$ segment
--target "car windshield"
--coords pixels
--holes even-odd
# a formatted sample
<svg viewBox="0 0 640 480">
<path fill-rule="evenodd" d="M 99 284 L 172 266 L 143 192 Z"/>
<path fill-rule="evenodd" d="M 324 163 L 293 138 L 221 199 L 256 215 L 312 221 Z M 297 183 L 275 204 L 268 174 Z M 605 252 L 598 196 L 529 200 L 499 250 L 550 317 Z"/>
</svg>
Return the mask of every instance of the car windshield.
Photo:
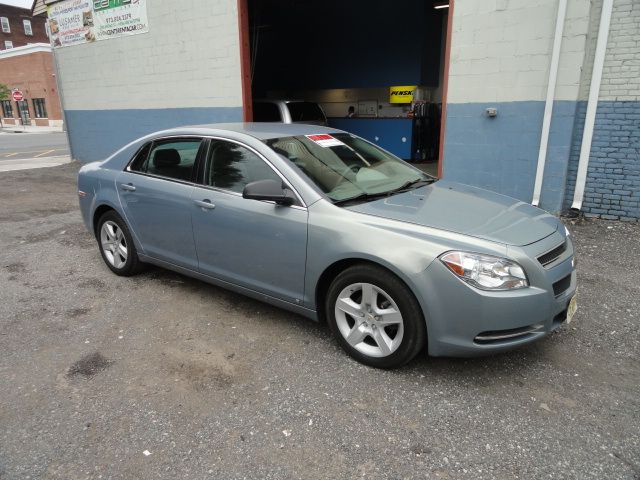
<svg viewBox="0 0 640 480">
<path fill-rule="evenodd" d="M 431 183 L 436 179 L 410 166 L 405 162 L 359 137 L 345 133 L 285 137 L 272 139 L 265 141 L 274 151 L 286 158 L 310 179 L 335 203 L 359 199 L 366 200 Z"/>
</svg>

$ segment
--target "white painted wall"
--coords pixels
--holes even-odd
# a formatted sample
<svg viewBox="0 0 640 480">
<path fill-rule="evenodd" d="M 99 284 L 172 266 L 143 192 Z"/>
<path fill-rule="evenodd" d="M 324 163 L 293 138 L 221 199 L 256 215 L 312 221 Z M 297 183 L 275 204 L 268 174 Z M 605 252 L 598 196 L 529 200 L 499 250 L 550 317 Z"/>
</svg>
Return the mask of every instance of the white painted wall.
<svg viewBox="0 0 640 480">
<path fill-rule="evenodd" d="M 613 8 L 600 90 L 599 101 L 640 101 L 640 0 L 615 0 Z M 593 61 L 593 56 L 589 56 L 589 76 Z M 599 19 L 600 9 L 599 7 L 595 16 Z"/>
<path fill-rule="evenodd" d="M 147 4 L 149 25 L 149 33 L 57 49 L 55 53 L 58 60 L 66 110 L 93 110 L 210 107 L 241 107 L 240 56 L 237 5 L 236 0 L 148 0 Z"/>
<path fill-rule="evenodd" d="M 455 0 L 450 65 L 448 103 L 530 101 L 545 101 L 557 11 L 557 0 Z M 577 100 L 580 84 L 580 77 L 589 22 L 590 0 L 569 0 L 564 30 L 555 100 Z"/>
</svg>

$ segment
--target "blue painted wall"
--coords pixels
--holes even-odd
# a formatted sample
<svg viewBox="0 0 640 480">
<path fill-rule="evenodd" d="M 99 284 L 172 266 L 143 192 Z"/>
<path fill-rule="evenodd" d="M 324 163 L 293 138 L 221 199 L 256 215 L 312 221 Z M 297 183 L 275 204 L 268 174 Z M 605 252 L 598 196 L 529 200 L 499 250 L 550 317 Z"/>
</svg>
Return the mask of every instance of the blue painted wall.
<svg viewBox="0 0 640 480">
<path fill-rule="evenodd" d="M 640 219 L 640 101 L 600 101 L 597 109 L 582 210 L 588 215 L 600 216 L 607 219 L 619 219 L 629 221 Z M 575 129 L 569 163 L 565 205 L 566 209 L 570 208 L 573 200 L 587 102 L 579 102 Z"/>
<path fill-rule="evenodd" d="M 205 107 L 199 108 L 151 109 L 105 110 L 66 110 L 65 114 L 71 145 L 72 158 L 76 159 L 84 163 L 105 158 L 130 141 L 155 131 L 181 126 L 225 122 L 233 122 L 242 121 L 242 107 Z"/>
<path fill-rule="evenodd" d="M 328 118 L 329 126 L 347 131 L 354 134 L 362 137 L 376 144 L 403 159 L 407 160 L 411 159 L 412 119 L 392 119 L 342 118 Z M 404 137 L 406 141 L 401 141 Z"/>
<path fill-rule="evenodd" d="M 515 102 L 448 104 L 443 168 L 445 178 L 493 190 L 528 202 L 532 200 L 544 109 L 544 101 L 521 101 Z M 570 155 L 577 102 L 567 101 L 555 101 L 554 105 L 540 206 L 553 213 L 560 212 L 564 202 L 568 160 Z M 485 112 L 486 107 L 497 107 L 498 117 L 489 118 Z"/>
</svg>

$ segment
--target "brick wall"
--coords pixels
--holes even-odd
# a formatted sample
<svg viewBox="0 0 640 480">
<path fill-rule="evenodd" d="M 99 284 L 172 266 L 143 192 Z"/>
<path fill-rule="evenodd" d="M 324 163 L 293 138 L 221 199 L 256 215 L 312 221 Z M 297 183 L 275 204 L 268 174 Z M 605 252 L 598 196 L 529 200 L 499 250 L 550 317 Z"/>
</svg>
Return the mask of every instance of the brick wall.
<svg viewBox="0 0 640 480">
<path fill-rule="evenodd" d="M 6 84 L 12 89 L 16 88 L 22 91 L 28 104 L 30 118 L 32 123 L 41 126 L 58 125 L 62 123 L 62 114 L 55 80 L 52 55 L 48 46 L 40 44 L 15 49 L 0 53 L 0 83 Z M 44 119 L 36 119 L 33 102 L 33 98 L 44 98 L 48 117 Z M 3 117 L 3 122 L 7 124 L 18 124 L 19 117 L 16 102 L 12 101 L 13 113 L 13 119 Z"/>
<path fill-rule="evenodd" d="M 640 2 L 633 0 L 615 0 L 612 14 L 593 138 L 583 204 L 583 212 L 589 216 L 599 216 L 603 218 L 636 221 L 640 218 Z M 565 208 L 569 208 L 572 203 L 587 102 L 583 100 L 579 104 L 572 145 L 565 202 Z M 588 94 L 602 1 L 593 3 L 590 31 L 581 88 L 581 98 L 585 100 Z"/>
<path fill-rule="evenodd" d="M 5 33 L 0 28 L 0 50 L 5 50 L 5 40 L 11 41 L 14 48 L 32 43 L 49 43 L 49 39 L 46 33 L 46 19 L 42 16 L 32 17 L 30 9 L 24 9 L 0 4 L 0 17 L 7 17 L 10 25 L 10 33 Z M 32 28 L 33 35 L 26 35 L 24 30 L 23 21 L 25 19 L 30 20 Z"/>
</svg>

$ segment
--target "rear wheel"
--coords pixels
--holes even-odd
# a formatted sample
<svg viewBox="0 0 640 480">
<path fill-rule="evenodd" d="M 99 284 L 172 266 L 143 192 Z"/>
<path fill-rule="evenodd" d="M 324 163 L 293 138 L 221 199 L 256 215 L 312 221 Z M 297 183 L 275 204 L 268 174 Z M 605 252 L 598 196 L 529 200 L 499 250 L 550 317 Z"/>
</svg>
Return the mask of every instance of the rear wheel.
<svg viewBox="0 0 640 480">
<path fill-rule="evenodd" d="M 116 274 L 122 276 L 129 276 L 133 275 L 139 271 L 141 266 L 131 235 L 123 219 L 114 211 L 108 211 L 100 217 L 97 228 L 97 237 L 102 257 L 107 266 Z"/>
<path fill-rule="evenodd" d="M 425 343 L 426 329 L 421 309 L 417 301 L 406 285 L 394 275 L 382 268 L 371 265 L 359 265 L 350 268 L 338 275 L 329 288 L 325 308 L 329 325 L 333 333 L 344 350 L 361 363 L 380 368 L 395 368 L 407 363 L 418 353 Z"/>
</svg>

